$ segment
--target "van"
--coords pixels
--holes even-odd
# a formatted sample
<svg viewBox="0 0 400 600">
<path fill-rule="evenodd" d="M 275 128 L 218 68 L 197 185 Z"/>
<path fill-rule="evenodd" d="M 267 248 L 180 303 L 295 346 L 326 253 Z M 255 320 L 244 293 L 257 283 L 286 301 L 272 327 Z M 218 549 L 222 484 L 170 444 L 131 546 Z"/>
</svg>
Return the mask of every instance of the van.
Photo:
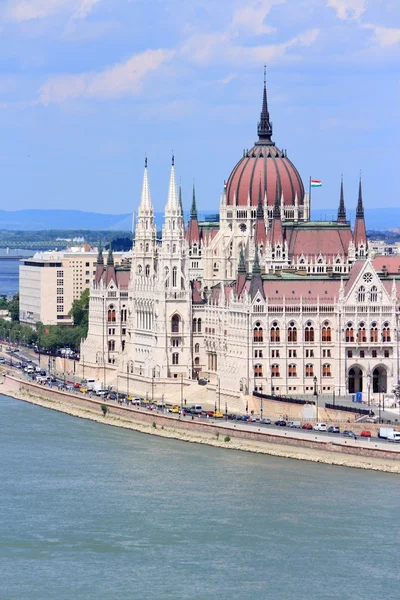
<svg viewBox="0 0 400 600">
<path fill-rule="evenodd" d="M 193 414 L 201 414 L 202 410 L 202 406 L 200 405 L 192 405 L 190 409 L 190 413 Z"/>
<path fill-rule="evenodd" d="M 287 427 L 294 428 L 301 428 L 301 424 L 300 421 L 290 421 L 287 423 Z"/>
<path fill-rule="evenodd" d="M 93 379 L 87 379 L 86 382 L 85 386 L 89 389 L 87 390 L 95 390 L 95 389 L 98 384 L 97 380 Z M 101 389 L 101 386 L 99 386 L 99 389 Z"/>
<path fill-rule="evenodd" d="M 387 436 L 387 440 L 391 442 L 400 443 L 400 432 L 396 431 L 394 431 Z"/>
<path fill-rule="evenodd" d="M 316 423 L 313 428 L 313 430 L 322 432 L 326 432 L 327 431 L 327 427 L 325 423 Z"/>
</svg>

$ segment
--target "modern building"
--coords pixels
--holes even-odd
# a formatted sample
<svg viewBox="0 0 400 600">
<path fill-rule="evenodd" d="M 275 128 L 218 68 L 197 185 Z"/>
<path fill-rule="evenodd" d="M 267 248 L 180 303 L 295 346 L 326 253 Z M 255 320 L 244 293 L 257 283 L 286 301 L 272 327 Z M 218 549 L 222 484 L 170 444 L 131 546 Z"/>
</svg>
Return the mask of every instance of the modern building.
<svg viewBox="0 0 400 600">
<path fill-rule="evenodd" d="M 360 391 L 368 395 L 387 391 L 399 381 L 398 327 L 400 287 L 400 257 L 369 257 L 363 206 L 362 181 L 359 182 L 355 225 L 353 231 L 346 215 L 343 179 L 340 185 L 337 220 L 328 222 L 310 220 L 310 201 L 299 173 L 287 154 L 274 144 L 264 82 L 261 116 L 257 128 L 258 138 L 250 150 L 245 151 L 228 178 L 220 198 L 219 216 L 212 222 L 199 222 L 194 188 L 189 223 L 185 229 L 181 195 L 177 190 L 173 158 L 161 240 L 157 239 L 146 159 L 130 272 L 117 268 L 111 251 L 105 263 L 100 251 L 90 292 L 89 331 L 80 351 L 86 368 L 105 383 L 118 383 L 119 387 L 142 389 L 150 381 L 166 390 L 177 379 L 189 384 L 200 378 L 206 378 L 231 406 L 235 406 L 235 400 L 256 391 L 285 395 L 348 394 Z"/>
<path fill-rule="evenodd" d="M 72 324 L 72 320 L 68 313 L 71 309 L 73 301 L 79 298 L 84 290 L 88 288 L 96 270 L 96 263 L 97 249 L 92 250 L 88 244 L 82 247 L 72 247 L 62 251 L 54 251 L 37 253 L 32 257 L 21 261 L 19 272 L 20 310 L 20 322 L 27 324 L 34 325 L 39 321 L 47 325 L 64 324 Z M 115 253 L 115 260 L 117 264 L 128 259 L 126 253 Z"/>
</svg>

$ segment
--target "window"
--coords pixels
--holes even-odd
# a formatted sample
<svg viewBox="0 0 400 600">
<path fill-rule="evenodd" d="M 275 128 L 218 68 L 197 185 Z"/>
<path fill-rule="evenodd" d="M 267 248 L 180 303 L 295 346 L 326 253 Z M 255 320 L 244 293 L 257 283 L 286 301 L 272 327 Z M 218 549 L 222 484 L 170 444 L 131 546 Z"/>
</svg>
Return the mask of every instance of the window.
<svg viewBox="0 0 400 600">
<path fill-rule="evenodd" d="M 279 343 L 280 341 L 280 329 L 278 324 L 276 321 L 272 323 L 272 324 L 270 332 L 270 339 L 271 343 Z"/>
<path fill-rule="evenodd" d="M 116 322 L 116 313 L 115 309 L 113 305 L 110 305 L 108 311 L 108 319 L 107 317 L 108 322 Z"/>
<path fill-rule="evenodd" d="M 123 352 L 125 349 L 125 343 L 126 343 L 124 339 L 121 343 L 121 348 Z"/>
<path fill-rule="evenodd" d="M 366 296 L 365 291 L 365 287 L 364 286 L 360 286 L 358 290 L 357 295 L 358 302 L 365 302 L 365 298 Z"/>
<path fill-rule="evenodd" d="M 323 365 L 323 371 L 322 376 L 325 377 L 330 377 L 332 376 L 331 371 L 331 365 L 326 363 L 326 364 Z"/>
<path fill-rule="evenodd" d="M 377 358 L 377 352 L 376 350 L 372 350 L 372 358 Z"/>
<path fill-rule="evenodd" d="M 173 267 L 172 274 L 172 286 L 175 287 L 177 286 L 177 267 Z"/>
<path fill-rule="evenodd" d="M 389 350 L 384 350 L 384 356 L 385 358 L 389 358 Z"/>
<path fill-rule="evenodd" d="M 305 376 L 308 377 L 313 377 L 314 375 L 314 371 L 313 364 L 306 364 L 305 371 Z"/>
<path fill-rule="evenodd" d="M 64 312 L 64 308 L 63 305 L 57 305 L 57 313 L 62 313 Z"/>
<path fill-rule="evenodd" d="M 59 278 L 63 278 L 63 271 L 57 271 L 57 277 Z"/>
<path fill-rule="evenodd" d="M 263 356 L 263 351 L 261 350 L 254 350 L 254 358 L 262 358 Z"/>
<path fill-rule="evenodd" d="M 86 267 L 89 267 L 90 265 L 89 261 L 88 263 L 87 261 L 85 264 Z"/>
<path fill-rule="evenodd" d="M 199 318 L 198 317 L 197 328 L 198 333 L 201 333 L 202 329 L 202 320 L 203 319 Z"/>
<path fill-rule="evenodd" d="M 367 340 L 366 330 L 365 325 L 364 323 L 360 323 L 358 330 L 357 338 L 357 342 L 360 343 L 365 343 Z"/>
<path fill-rule="evenodd" d="M 127 309 L 125 308 L 124 307 L 121 311 L 121 322 L 126 322 L 127 320 Z"/>
<path fill-rule="evenodd" d="M 88 276 L 90 275 L 90 271 L 88 269 L 86 272 L 85 270 L 85 275 Z"/>
<path fill-rule="evenodd" d="M 289 343 L 293 343 L 297 342 L 297 329 L 294 322 L 293 321 L 289 323 L 289 326 L 287 330 L 287 340 Z"/>
<path fill-rule="evenodd" d="M 150 274 L 150 265 L 147 264 L 145 267 L 145 275 L 147 278 Z"/>
<path fill-rule="evenodd" d="M 59 304 L 63 303 L 63 296 L 58 296 L 57 299 L 57 303 L 61 303 Z"/>
<path fill-rule="evenodd" d="M 108 335 L 115 335 L 115 328 L 109 328 L 108 331 Z"/>
<path fill-rule="evenodd" d="M 305 353 L 305 357 L 308 358 L 314 358 L 314 350 L 312 349 L 306 349 Z"/>
<path fill-rule="evenodd" d="M 376 286 L 375 285 L 371 287 L 370 294 L 370 301 L 374 303 L 378 301 L 378 291 Z"/>
<path fill-rule="evenodd" d="M 255 325 L 253 332 L 253 342 L 255 343 L 259 343 L 263 342 L 263 329 L 260 322 L 257 322 Z"/>
<path fill-rule="evenodd" d="M 261 364 L 256 364 L 254 367 L 254 377 L 258 378 L 263 377 L 263 369 Z"/>
<path fill-rule="evenodd" d="M 348 350 L 347 355 L 348 358 L 352 358 L 353 357 L 353 353 L 352 350 Z"/>
<path fill-rule="evenodd" d="M 126 328 L 122 328 L 122 335 L 126 335 Z"/>
<path fill-rule="evenodd" d="M 297 377 L 297 368 L 295 364 L 289 364 L 288 367 L 288 377 Z"/>
<path fill-rule="evenodd" d="M 324 324 L 323 328 L 322 329 L 322 342 L 330 342 L 332 341 L 331 334 L 331 326 L 330 328 L 329 324 Z"/>
<path fill-rule="evenodd" d="M 374 322 L 371 324 L 370 333 L 370 342 L 375 343 L 379 342 L 378 341 L 378 331 L 377 324 L 378 323 Z"/>
<path fill-rule="evenodd" d="M 179 354 L 177 353 L 173 353 L 172 356 L 172 364 L 174 365 L 178 365 L 179 363 Z"/>
<path fill-rule="evenodd" d="M 115 341 L 113 340 L 109 340 L 108 343 L 108 351 L 115 351 Z"/>
<path fill-rule="evenodd" d="M 312 343 L 310 342 L 314 342 L 314 329 L 310 321 L 306 324 L 305 331 L 305 342 Z"/>
<path fill-rule="evenodd" d="M 196 333 L 197 329 L 197 320 L 195 317 L 192 321 L 192 329 L 193 333 Z"/>
<path fill-rule="evenodd" d="M 291 358 L 297 358 L 297 350 L 295 349 L 289 349 L 288 353 L 288 357 Z"/>
<path fill-rule="evenodd" d="M 198 357 L 196 357 L 194 363 L 197 367 L 200 363 L 200 358 Z"/>
<path fill-rule="evenodd" d="M 199 343 L 196 343 L 194 349 L 195 353 L 199 353 L 200 349 Z"/>
<path fill-rule="evenodd" d="M 385 342 L 390 342 L 391 340 L 391 333 L 389 325 L 389 323 L 385 322 L 383 326 L 382 333 L 382 341 Z"/>
<path fill-rule="evenodd" d="M 271 377 L 280 377 L 280 368 L 278 364 L 272 364 L 271 369 Z"/>
<path fill-rule="evenodd" d="M 360 350 L 360 358 L 365 358 L 365 352 L 364 350 Z"/>
<path fill-rule="evenodd" d="M 63 295 L 63 288 L 57 288 L 57 295 Z"/>
<path fill-rule="evenodd" d="M 346 328 L 345 337 L 345 341 L 349 343 L 354 343 L 354 332 L 353 325 L 350 323 L 348 323 Z"/>
<path fill-rule="evenodd" d="M 171 321 L 171 332 L 174 333 L 179 333 L 180 327 L 180 319 L 179 315 L 176 315 L 176 314 L 172 316 Z"/>
<path fill-rule="evenodd" d="M 279 358 L 280 356 L 280 351 L 279 349 L 277 350 L 272 350 L 271 353 L 271 357 L 274 358 Z"/>
<path fill-rule="evenodd" d="M 174 347 L 178 347 L 180 342 L 179 338 L 173 338 L 172 341 L 172 346 Z"/>
</svg>

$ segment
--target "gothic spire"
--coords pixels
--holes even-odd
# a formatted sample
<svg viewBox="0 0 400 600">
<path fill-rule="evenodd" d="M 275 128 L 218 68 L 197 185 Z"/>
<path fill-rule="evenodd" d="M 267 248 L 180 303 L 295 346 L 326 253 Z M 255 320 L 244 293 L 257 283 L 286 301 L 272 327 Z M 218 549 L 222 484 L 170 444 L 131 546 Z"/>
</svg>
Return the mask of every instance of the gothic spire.
<svg viewBox="0 0 400 600">
<path fill-rule="evenodd" d="M 179 190 L 179 205 L 181 210 L 182 216 L 183 214 L 183 209 L 182 194 L 182 190 L 181 185 L 180 183 Z"/>
<path fill-rule="evenodd" d="M 141 199 L 139 209 L 139 214 L 144 211 L 148 212 L 153 210 L 153 206 L 152 206 L 150 190 L 148 178 L 147 159 L 147 155 L 145 158 L 145 163 L 143 179 L 142 188 Z"/>
<path fill-rule="evenodd" d="M 104 266 L 104 261 L 102 244 L 101 240 L 99 240 L 98 249 L 97 262 L 97 266 Z"/>
<path fill-rule="evenodd" d="M 110 240 L 110 242 L 107 259 L 107 266 L 114 266 L 114 259 L 112 249 L 112 243 Z"/>
<path fill-rule="evenodd" d="M 174 156 L 172 156 L 172 161 L 170 179 L 169 187 L 168 198 L 165 211 L 166 213 L 170 213 L 179 214 L 179 203 L 176 186 L 175 175 L 174 160 Z"/>
<path fill-rule="evenodd" d="M 257 275 L 261 273 L 260 264 L 259 262 L 258 249 L 256 245 L 255 252 L 253 266 L 252 273 L 253 275 Z"/>
<path fill-rule="evenodd" d="M 262 194 L 261 177 L 260 175 L 259 186 L 258 204 L 257 207 L 257 215 L 256 213 L 257 218 L 259 218 L 263 219 L 264 217 L 263 201 Z"/>
<path fill-rule="evenodd" d="M 343 181 L 343 177 L 342 175 L 341 181 L 340 196 L 340 200 L 338 212 L 338 219 L 337 217 L 338 222 L 346 222 L 346 212 L 344 200 L 344 190 Z"/>
<path fill-rule="evenodd" d="M 360 174 L 359 185 L 358 200 L 356 212 L 356 218 L 360 219 L 364 219 L 364 210 L 363 206 L 362 189 L 361 175 Z"/>
<path fill-rule="evenodd" d="M 198 215 L 197 214 L 197 210 L 195 192 L 195 185 L 193 182 L 192 204 L 191 207 L 190 219 L 197 219 Z"/>
<path fill-rule="evenodd" d="M 270 117 L 268 109 L 267 93 L 266 84 L 266 66 L 264 66 L 264 82 L 263 93 L 262 108 L 259 122 L 258 123 L 257 131 L 259 139 L 259 142 L 266 144 L 272 144 L 271 138 L 272 136 L 272 122 L 270 121 Z"/>
<path fill-rule="evenodd" d="M 276 182 L 276 192 L 274 205 L 273 214 L 273 218 L 280 218 L 281 214 L 280 206 L 281 198 L 281 193 L 279 177 L 277 177 Z"/>
<path fill-rule="evenodd" d="M 243 247 L 241 247 L 240 252 L 239 262 L 238 267 L 238 274 L 244 274 L 244 276 L 247 272 Z"/>
</svg>

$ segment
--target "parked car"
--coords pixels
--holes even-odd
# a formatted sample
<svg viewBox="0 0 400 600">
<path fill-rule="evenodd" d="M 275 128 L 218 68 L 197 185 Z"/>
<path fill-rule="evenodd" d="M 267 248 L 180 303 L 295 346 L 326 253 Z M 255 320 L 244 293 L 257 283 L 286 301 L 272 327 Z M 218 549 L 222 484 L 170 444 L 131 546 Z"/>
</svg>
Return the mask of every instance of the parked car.
<svg viewBox="0 0 400 600">
<path fill-rule="evenodd" d="M 302 425 L 302 429 L 307 430 L 312 430 L 313 428 L 311 424 L 309 423 L 305 423 Z"/>
<path fill-rule="evenodd" d="M 246 422 L 250 419 L 250 416 L 249 415 L 245 415 L 241 417 L 241 421 Z"/>
<path fill-rule="evenodd" d="M 327 431 L 327 427 L 325 423 L 316 423 L 313 428 L 313 430 L 322 432 L 326 432 Z"/>
<path fill-rule="evenodd" d="M 174 414 L 178 414 L 180 409 L 178 405 L 174 405 L 170 410 L 170 412 Z"/>
<path fill-rule="evenodd" d="M 40 375 L 42 376 L 46 376 L 46 370 L 42 369 L 40 371 Z"/>
<path fill-rule="evenodd" d="M 287 423 L 287 427 L 292 428 L 300 428 L 301 426 L 301 425 L 300 421 L 290 421 Z"/>
<path fill-rule="evenodd" d="M 80 392 L 83 393 L 88 393 L 89 390 L 88 389 L 86 386 L 81 386 L 80 388 Z"/>
<path fill-rule="evenodd" d="M 211 410 L 206 412 L 206 416 L 210 417 L 214 417 L 214 411 Z"/>
<path fill-rule="evenodd" d="M 368 437 L 368 438 L 372 437 L 371 432 L 368 430 L 363 430 L 360 435 L 362 437 Z"/>
<path fill-rule="evenodd" d="M 328 429 L 328 433 L 340 434 L 340 428 L 337 426 L 330 426 Z"/>
<path fill-rule="evenodd" d="M 114 392 L 110 392 L 108 396 L 108 399 L 114 401 L 117 399 L 117 394 Z"/>
<path fill-rule="evenodd" d="M 264 418 L 260 420 L 260 423 L 267 425 L 271 425 L 272 422 L 270 418 Z"/>
<path fill-rule="evenodd" d="M 350 437 L 355 438 L 356 436 L 356 435 L 353 431 L 349 430 L 344 430 L 342 435 L 345 437 Z"/>
<path fill-rule="evenodd" d="M 220 419 L 224 417 L 223 413 L 219 411 L 218 411 L 214 413 L 214 418 L 216 418 Z"/>
<path fill-rule="evenodd" d="M 76 382 L 75 382 L 73 387 L 76 389 L 79 389 L 81 387 L 80 383 Z"/>
<path fill-rule="evenodd" d="M 275 422 L 275 425 L 279 426 L 284 427 L 288 424 L 285 422 L 287 421 L 283 420 L 280 419 Z"/>
</svg>

